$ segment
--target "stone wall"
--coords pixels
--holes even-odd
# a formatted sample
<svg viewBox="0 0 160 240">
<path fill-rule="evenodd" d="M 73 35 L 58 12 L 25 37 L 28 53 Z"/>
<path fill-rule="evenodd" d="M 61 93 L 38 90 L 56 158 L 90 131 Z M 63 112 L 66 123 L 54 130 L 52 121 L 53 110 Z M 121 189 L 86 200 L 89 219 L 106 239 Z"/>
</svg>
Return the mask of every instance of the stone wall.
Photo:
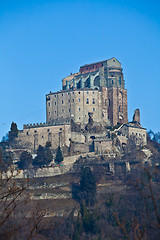
<svg viewBox="0 0 160 240">
<path fill-rule="evenodd" d="M 33 149 L 37 149 L 39 145 L 45 146 L 46 142 L 49 141 L 50 141 L 52 145 L 52 149 L 57 149 L 59 145 L 62 146 L 67 145 L 65 146 L 69 146 L 70 142 L 69 140 L 71 137 L 71 132 L 70 125 L 60 125 L 52 126 L 45 124 L 47 125 L 40 126 L 42 125 L 29 125 L 29 127 L 28 128 L 25 124 L 23 131 L 19 131 L 17 141 L 21 142 L 27 145 L 28 143 L 28 150 L 29 148 Z"/>
<path fill-rule="evenodd" d="M 108 125 L 117 125 L 117 122 L 123 123 L 127 122 L 127 90 L 119 88 L 109 88 L 103 87 L 99 90 L 93 89 L 86 89 L 63 91 L 54 93 L 47 95 L 46 107 L 47 109 L 47 123 L 50 123 L 54 121 L 59 121 L 73 119 L 75 123 L 88 124 L 88 114 L 89 112 L 93 113 L 93 121 L 99 123 L 105 123 Z"/>
</svg>

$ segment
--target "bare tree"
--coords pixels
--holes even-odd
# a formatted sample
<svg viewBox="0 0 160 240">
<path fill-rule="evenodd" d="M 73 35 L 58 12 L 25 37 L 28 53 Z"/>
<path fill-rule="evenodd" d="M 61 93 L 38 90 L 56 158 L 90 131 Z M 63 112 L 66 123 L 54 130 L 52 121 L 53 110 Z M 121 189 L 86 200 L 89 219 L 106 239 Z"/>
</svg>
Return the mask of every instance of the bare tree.
<svg viewBox="0 0 160 240">
<path fill-rule="evenodd" d="M 44 213 L 40 210 L 39 206 L 32 208 L 30 196 L 27 191 L 29 184 L 29 179 L 24 180 L 24 179 L 17 181 L 16 178 L 21 172 L 16 172 L 13 166 L 6 164 L 3 155 L 2 149 L 0 149 L 0 239 L 7 240 L 21 239 L 25 239 L 29 240 L 33 238 L 36 233 L 39 226 L 44 215 Z"/>
</svg>

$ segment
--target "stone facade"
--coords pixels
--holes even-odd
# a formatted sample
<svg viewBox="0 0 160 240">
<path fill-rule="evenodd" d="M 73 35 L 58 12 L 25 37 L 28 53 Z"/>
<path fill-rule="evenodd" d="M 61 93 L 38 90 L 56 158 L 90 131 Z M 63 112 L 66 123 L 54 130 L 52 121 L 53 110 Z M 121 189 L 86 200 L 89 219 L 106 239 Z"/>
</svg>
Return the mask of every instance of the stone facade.
<svg viewBox="0 0 160 240">
<path fill-rule="evenodd" d="M 135 136 L 137 142 L 140 138 L 144 145 L 147 143 L 146 139 L 146 129 L 142 128 L 140 124 L 140 114 L 138 109 L 136 110 L 133 118 L 134 122 L 128 123 L 127 110 L 127 91 L 124 86 L 124 81 L 121 64 L 116 58 L 113 58 L 108 60 L 96 63 L 85 65 L 80 68 L 79 72 L 71 75 L 63 79 L 62 84 L 63 90 L 55 93 L 50 93 L 46 95 L 46 113 L 47 123 L 24 125 L 23 130 L 18 132 L 18 136 L 17 140 L 21 147 L 21 144 L 27 146 L 27 149 L 32 151 L 37 149 L 39 145 L 45 146 L 46 142 L 51 142 L 52 149 L 57 150 L 58 146 L 62 147 L 63 152 L 74 155 L 74 154 L 91 152 L 107 154 L 109 156 L 118 155 L 121 150 L 120 144 L 127 143 L 127 139 L 131 136 Z M 116 126 L 118 122 L 122 125 L 114 131 L 108 126 Z M 117 135 L 115 144 L 112 137 Z"/>
<path fill-rule="evenodd" d="M 145 145 L 147 144 L 147 134 L 146 129 L 141 126 L 138 122 L 130 122 L 125 124 L 124 124 L 117 130 L 119 139 L 121 142 L 122 143 L 127 143 L 127 139 L 130 137 L 133 137 L 139 146 L 140 144 Z"/>
<path fill-rule="evenodd" d="M 27 147 L 34 150 L 38 148 L 39 145 L 44 146 L 48 140 L 50 143 L 51 141 L 52 149 L 57 149 L 59 145 L 60 146 L 65 146 L 65 145 L 69 147 L 70 143 L 69 139 L 71 138 L 71 130 L 70 125 L 65 124 L 61 125 L 57 125 L 51 126 L 47 124 L 40 124 L 34 125 L 36 124 L 32 124 L 28 125 L 24 125 L 23 130 L 18 132 L 18 141 L 23 143 L 23 144 L 27 145 Z"/>
<path fill-rule="evenodd" d="M 46 95 L 46 118 L 47 123 L 53 124 L 56 122 L 63 121 L 64 123 L 73 119 L 75 123 L 80 123 L 83 125 L 88 122 L 88 114 L 92 112 L 94 122 L 115 126 L 118 123 L 124 123 L 128 121 L 127 112 L 127 91 L 124 87 L 124 80 L 122 71 L 121 64 L 116 58 L 113 58 L 102 62 L 81 66 L 79 72 L 63 79 L 62 84 L 63 90 L 55 93 L 50 93 Z"/>
</svg>

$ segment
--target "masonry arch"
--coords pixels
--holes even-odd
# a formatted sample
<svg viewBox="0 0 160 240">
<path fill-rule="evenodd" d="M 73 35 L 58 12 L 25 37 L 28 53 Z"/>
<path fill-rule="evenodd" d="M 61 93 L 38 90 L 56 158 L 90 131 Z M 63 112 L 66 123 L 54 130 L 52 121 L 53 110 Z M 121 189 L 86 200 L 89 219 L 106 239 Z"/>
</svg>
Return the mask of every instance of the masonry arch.
<svg viewBox="0 0 160 240">
<path fill-rule="evenodd" d="M 94 86 L 100 87 L 100 77 L 98 76 L 96 76 L 94 80 Z"/>
<path fill-rule="evenodd" d="M 85 86 L 86 88 L 90 88 L 90 78 L 89 76 L 85 82 Z"/>
</svg>

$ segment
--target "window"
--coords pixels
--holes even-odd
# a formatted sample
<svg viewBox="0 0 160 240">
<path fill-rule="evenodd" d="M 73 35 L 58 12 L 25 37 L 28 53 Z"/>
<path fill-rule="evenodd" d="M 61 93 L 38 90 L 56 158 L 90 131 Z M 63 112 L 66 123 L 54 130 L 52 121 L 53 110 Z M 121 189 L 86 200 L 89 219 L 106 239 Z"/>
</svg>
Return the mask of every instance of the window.
<svg viewBox="0 0 160 240">
<path fill-rule="evenodd" d="M 56 95 L 55 96 L 56 98 Z"/>
<path fill-rule="evenodd" d="M 56 110 L 55 113 L 56 115 Z"/>
<path fill-rule="evenodd" d="M 94 92 L 93 93 L 94 95 Z"/>
<path fill-rule="evenodd" d="M 81 117 L 78 118 L 81 119 Z"/>
<path fill-rule="evenodd" d="M 74 92 L 73 93 L 74 95 Z"/>
<path fill-rule="evenodd" d="M 95 108 L 93 108 L 93 111 L 95 111 Z"/>
<path fill-rule="evenodd" d="M 70 108 L 69 111 L 70 113 Z"/>
<path fill-rule="evenodd" d="M 56 101 L 55 104 L 56 106 Z"/>
<path fill-rule="evenodd" d="M 44 137 L 43 135 L 42 138 Z"/>
<path fill-rule="evenodd" d="M 28 131 L 26 134 L 27 135 L 29 135 Z"/>
<path fill-rule="evenodd" d="M 50 106 L 50 103 L 48 103 L 48 106 Z"/>
<path fill-rule="evenodd" d="M 70 92 L 68 92 L 68 95 L 70 95 Z"/>
<path fill-rule="evenodd" d="M 93 97 L 93 104 L 95 104 L 95 99 Z"/>
<path fill-rule="evenodd" d="M 35 133 L 37 133 L 36 129 L 34 132 Z"/>
<path fill-rule="evenodd" d="M 70 99 L 68 101 L 70 104 Z"/>
<path fill-rule="evenodd" d="M 110 98 L 108 101 L 110 107 Z"/>
<path fill-rule="evenodd" d="M 63 108 L 62 110 L 62 114 L 64 112 Z"/>
<path fill-rule="evenodd" d="M 50 116 L 50 111 L 49 114 Z"/>
<path fill-rule="evenodd" d="M 80 99 L 79 97 L 79 101 L 80 103 Z"/>
<path fill-rule="evenodd" d="M 78 92 L 79 94 L 81 93 L 79 92 Z"/>
<path fill-rule="evenodd" d="M 88 90 L 87 93 L 88 94 L 89 94 Z"/>
<path fill-rule="evenodd" d="M 63 128 L 60 128 L 60 132 L 62 129 Z"/>
<path fill-rule="evenodd" d="M 63 101 L 62 99 L 62 103 L 63 105 Z"/>
<path fill-rule="evenodd" d="M 81 110 L 79 107 L 79 112 Z"/>
<path fill-rule="evenodd" d="M 63 97 L 63 92 L 62 95 Z"/>
<path fill-rule="evenodd" d="M 74 98 L 73 101 L 74 103 Z"/>
<path fill-rule="evenodd" d="M 86 104 L 89 104 L 89 99 L 87 98 Z"/>
<path fill-rule="evenodd" d="M 51 129 L 47 129 L 48 133 L 50 130 Z"/>
</svg>

